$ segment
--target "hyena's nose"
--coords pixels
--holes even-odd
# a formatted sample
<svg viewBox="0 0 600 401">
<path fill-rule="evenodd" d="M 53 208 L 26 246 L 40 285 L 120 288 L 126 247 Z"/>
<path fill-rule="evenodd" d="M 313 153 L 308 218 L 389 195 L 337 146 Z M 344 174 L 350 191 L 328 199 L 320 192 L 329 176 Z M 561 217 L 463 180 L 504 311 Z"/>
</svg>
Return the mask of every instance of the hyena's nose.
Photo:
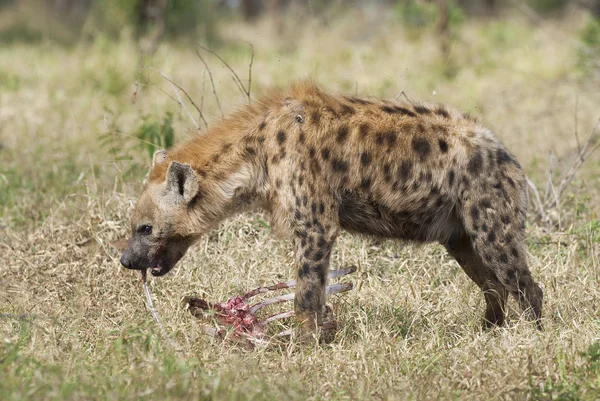
<svg viewBox="0 0 600 401">
<path fill-rule="evenodd" d="M 132 263 L 129 256 L 129 250 L 128 250 L 124 252 L 120 259 L 121 264 L 125 267 L 129 269 L 132 269 Z"/>
</svg>

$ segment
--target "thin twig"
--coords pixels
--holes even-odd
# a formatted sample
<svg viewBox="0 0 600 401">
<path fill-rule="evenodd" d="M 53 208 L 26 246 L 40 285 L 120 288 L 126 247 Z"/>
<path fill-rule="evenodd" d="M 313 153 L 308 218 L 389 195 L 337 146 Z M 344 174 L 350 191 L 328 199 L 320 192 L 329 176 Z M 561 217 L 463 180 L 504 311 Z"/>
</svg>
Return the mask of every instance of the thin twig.
<svg viewBox="0 0 600 401">
<path fill-rule="evenodd" d="M 212 50 L 201 45 L 198 47 L 203 50 L 208 52 L 218 58 L 228 70 L 232 73 L 234 82 L 235 82 L 239 89 L 248 99 L 249 103 L 251 103 L 250 88 L 251 90 L 251 72 L 254 56 L 254 49 L 252 45 L 248 43 L 251 48 L 251 59 L 249 67 L 249 73 L 248 88 L 245 87 L 242 81 L 239 76 L 235 71 L 219 54 Z"/>
<path fill-rule="evenodd" d="M 201 127 L 198 125 L 185 104 L 181 99 L 177 90 L 178 89 L 183 92 L 186 97 L 191 103 L 198 112 L 200 118 L 204 123 L 206 127 L 209 127 L 207 123 L 200 108 L 196 104 L 186 91 L 179 85 L 172 80 L 159 70 L 153 67 L 149 66 L 143 66 L 158 73 L 162 77 L 169 82 L 175 93 L 180 104 L 184 109 L 193 123 L 197 130 Z"/>
<path fill-rule="evenodd" d="M 203 76 L 202 91 L 201 99 L 200 104 L 200 109 L 203 110 L 204 98 L 205 93 L 206 75 L 206 70 L 207 72 L 206 68 L 203 72 Z"/>
<path fill-rule="evenodd" d="M 151 295 L 148 287 L 146 278 L 147 274 L 147 269 L 141 270 L 142 281 L 147 302 L 147 304 L 152 314 L 154 320 L 157 324 L 162 334 L 167 340 L 172 347 L 181 352 L 182 347 L 174 340 L 169 336 L 161 322 L 158 313 L 154 307 Z"/>
<path fill-rule="evenodd" d="M 575 108 L 574 123 L 575 127 L 574 131 L 577 144 L 578 152 L 581 152 L 581 146 L 578 134 L 578 94 L 576 94 L 576 101 Z"/>
<path fill-rule="evenodd" d="M 395 101 L 397 101 L 402 95 L 410 104 L 414 104 L 408 97 L 404 90 L 400 90 L 397 95 L 392 99 Z"/>
<path fill-rule="evenodd" d="M 600 123 L 600 119 L 599 119 L 587 140 L 578 155 L 578 156 L 566 175 L 561 182 L 556 193 L 554 200 L 550 202 L 547 206 L 549 208 L 555 206 L 558 202 L 563 193 L 566 189 L 573 179 L 576 173 L 581 167 L 586 159 L 600 147 L 600 143 L 595 145 L 589 152 L 588 149 L 593 140 L 597 138 L 596 132 L 598 127 Z"/>
<path fill-rule="evenodd" d="M 530 177 L 526 177 L 526 179 L 527 183 L 532 190 L 535 196 L 535 198 L 537 202 L 537 206 L 540 214 L 543 220 L 547 219 L 546 218 L 546 215 L 542 204 L 538 190 L 534 183 L 528 178 Z"/>
<path fill-rule="evenodd" d="M 248 42 L 245 42 L 250 46 L 251 50 L 251 59 L 249 64 L 248 83 L 248 88 L 247 92 L 249 104 L 251 104 L 251 97 L 252 77 L 252 69 L 254 58 L 254 48 L 252 44 Z"/>
<path fill-rule="evenodd" d="M 554 157 L 552 152 L 550 150 L 549 154 L 548 159 L 549 168 L 548 166 L 548 180 L 546 186 L 544 198 L 544 203 L 547 203 L 550 195 L 550 193 L 553 187 L 554 167 Z"/>
<path fill-rule="evenodd" d="M 206 62 L 199 51 L 197 50 L 196 49 L 196 53 L 205 67 L 209 75 L 209 77 L 213 91 L 214 96 L 216 100 L 216 102 L 222 117 L 224 117 L 224 114 L 221 107 L 220 103 L 219 98 L 216 92 L 216 88 L 212 75 L 211 71 Z"/>
</svg>

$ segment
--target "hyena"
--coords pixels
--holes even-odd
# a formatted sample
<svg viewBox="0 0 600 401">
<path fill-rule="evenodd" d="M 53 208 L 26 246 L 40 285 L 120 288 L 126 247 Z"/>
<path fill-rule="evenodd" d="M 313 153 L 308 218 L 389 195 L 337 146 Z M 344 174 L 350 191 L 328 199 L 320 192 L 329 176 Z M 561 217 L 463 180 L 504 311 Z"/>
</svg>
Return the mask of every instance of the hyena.
<svg viewBox="0 0 600 401">
<path fill-rule="evenodd" d="M 524 237 L 527 198 L 525 176 L 518 162 L 491 132 L 470 116 L 440 105 L 359 98 L 329 94 L 311 82 L 304 81 L 294 84 L 289 91 L 271 91 L 260 100 L 239 110 L 210 129 L 167 151 L 159 151 L 155 154 L 148 180 L 132 213 L 131 225 L 132 237 L 120 263 L 131 269 L 150 269 L 155 277 L 170 271 L 194 241 L 228 217 L 243 211 L 262 210 L 269 214 L 273 231 L 293 240 L 298 285 L 295 290 L 295 312 L 304 329 L 311 333 L 321 322 L 325 301 L 325 290 L 332 249 L 340 229 L 381 238 L 441 243 L 482 291 L 486 302 L 484 326 L 501 325 L 505 317 L 505 303 L 509 294 L 514 296 L 527 316 L 541 327 L 542 291 L 528 270 Z"/>
</svg>

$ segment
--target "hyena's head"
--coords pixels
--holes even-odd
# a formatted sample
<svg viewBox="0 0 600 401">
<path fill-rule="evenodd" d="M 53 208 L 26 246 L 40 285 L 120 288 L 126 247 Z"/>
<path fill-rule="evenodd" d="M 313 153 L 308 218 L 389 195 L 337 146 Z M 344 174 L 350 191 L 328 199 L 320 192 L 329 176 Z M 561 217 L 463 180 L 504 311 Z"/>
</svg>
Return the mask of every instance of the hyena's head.
<svg viewBox="0 0 600 401">
<path fill-rule="evenodd" d="M 153 276 L 162 276 L 172 269 L 198 237 L 198 229 L 190 220 L 190 210 L 196 200 L 199 190 L 199 184 L 197 176 L 189 165 L 173 161 L 168 166 L 164 180 L 158 182 L 152 181 L 147 183 L 134 208 L 131 218 L 131 238 L 126 249 L 121 258 L 121 263 L 125 268 L 140 270 L 150 268 Z M 160 151 L 155 154 L 152 169 L 159 163 L 165 163 L 167 157 L 165 151 Z"/>
</svg>

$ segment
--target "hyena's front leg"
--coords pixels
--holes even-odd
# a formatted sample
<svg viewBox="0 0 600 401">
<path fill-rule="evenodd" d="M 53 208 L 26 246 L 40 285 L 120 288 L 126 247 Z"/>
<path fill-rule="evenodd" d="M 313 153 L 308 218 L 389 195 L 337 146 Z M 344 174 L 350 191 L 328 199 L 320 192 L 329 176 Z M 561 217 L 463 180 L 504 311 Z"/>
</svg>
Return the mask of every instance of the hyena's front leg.
<svg viewBox="0 0 600 401">
<path fill-rule="evenodd" d="M 295 230 L 296 264 L 297 272 L 297 284 L 295 294 L 295 314 L 301 325 L 301 334 L 311 336 L 322 322 L 323 313 L 326 300 L 326 288 L 331 252 L 337 233 L 335 229 L 323 227 L 321 223 L 315 219 L 304 223 Z"/>
</svg>

